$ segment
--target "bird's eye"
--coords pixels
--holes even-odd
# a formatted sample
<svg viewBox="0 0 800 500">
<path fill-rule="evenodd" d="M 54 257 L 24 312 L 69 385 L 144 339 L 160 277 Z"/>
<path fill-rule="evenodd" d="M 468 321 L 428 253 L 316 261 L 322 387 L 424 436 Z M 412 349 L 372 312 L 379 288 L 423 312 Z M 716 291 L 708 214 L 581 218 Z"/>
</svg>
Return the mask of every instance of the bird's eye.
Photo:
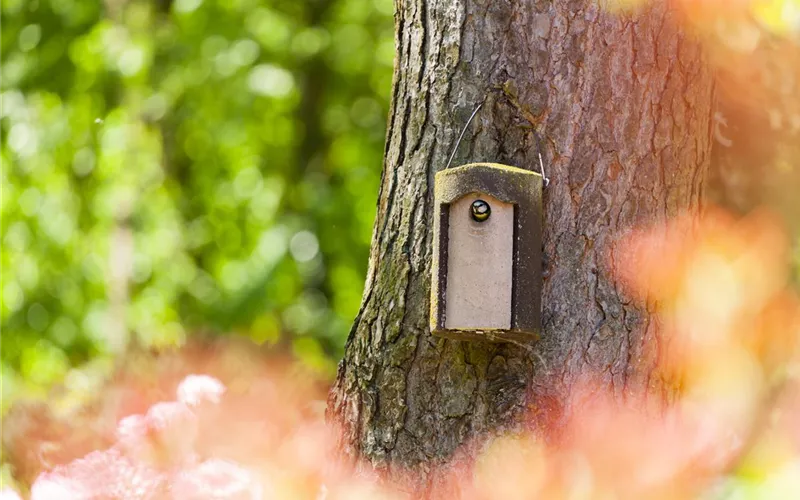
<svg viewBox="0 0 800 500">
<path fill-rule="evenodd" d="M 478 199 L 473 202 L 471 206 L 471 215 L 473 219 L 478 222 L 482 222 L 486 221 L 489 217 L 491 213 L 491 207 L 486 201 Z"/>
</svg>

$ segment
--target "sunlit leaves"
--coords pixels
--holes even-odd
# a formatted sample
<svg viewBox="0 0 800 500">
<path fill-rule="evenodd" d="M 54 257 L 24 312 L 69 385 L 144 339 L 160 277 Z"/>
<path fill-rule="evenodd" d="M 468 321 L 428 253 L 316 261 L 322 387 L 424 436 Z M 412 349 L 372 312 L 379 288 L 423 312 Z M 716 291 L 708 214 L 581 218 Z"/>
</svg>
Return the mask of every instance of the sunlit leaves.
<svg viewBox="0 0 800 500">
<path fill-rule="evenodd" d="M 375 205 L 393 53 L 391 2 L 328 1 L 309 5 L 294 2 L 175 0 L 166 11 L 160 2 L 137 0 L 129 2 L 3 2 L 2 95 L 2 293 L 0 303 L 4 372 L 16 373 L 3 381 L 48 386 L 96 355 L 115 351 L 128 341 L 157 346 L 179 343 L 195 329 L 243 333 L 266 345 L 300 334 L 305 340 L 290 348 L 313 364 L 330 366 L 358 307 Z M 52 371 L 38 369 L 41 363 L 52 364 Z"/>
</svg>

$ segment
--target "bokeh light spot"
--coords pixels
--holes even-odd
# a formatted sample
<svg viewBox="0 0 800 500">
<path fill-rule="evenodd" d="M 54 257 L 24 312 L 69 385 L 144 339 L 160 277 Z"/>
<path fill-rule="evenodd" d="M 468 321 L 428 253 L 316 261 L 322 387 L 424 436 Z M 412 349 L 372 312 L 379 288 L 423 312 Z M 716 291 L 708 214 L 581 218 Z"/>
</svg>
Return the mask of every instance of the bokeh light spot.
<svg viewBox="0 0 800 500">
<path fill-rule="evenodd" d="M 24 52 L 27 52 L 34 49 L 38 45 L 41 38 L 41 27 L 37 24 L 29 24 L 23 28 L 20 32 L 18 41 L 20 50 Z"/>
<path fill-rule="evenodd" d="M 251 91 L 257 94 L 272 97 L 285 97 L 294 89 L 294 78 L 290 72 L 282 68 L 273 65 L 265 64 L 257 66 L 251 70 L 248 79 L 248 84 Z"/>
<path fill-rule="evenodd" d="M 316 235 L 309 231 L 300 231 L 293 236 L 289 245 L 290 252 L 295 260 L 299 262 L 307 262 L 313 259 L 317 256 L 319 249 L 319 243 Z"/>
<path fill-rule="evenodd" d="M 28 157 L 35 153 L 37 148 L 37 139 L 34 129 L 29 125 L 25 123 L 17 123 L 11 127 L 7 138 L 8 144 L 12 150 L 22 157 Z"/>
<path fill-rule="evenodd" d="M 195 11 L 203 2 L 203 0 L 175 0 L 174 7 L 175 11 L 181 13 L 189 13 Z"/>
</svg>

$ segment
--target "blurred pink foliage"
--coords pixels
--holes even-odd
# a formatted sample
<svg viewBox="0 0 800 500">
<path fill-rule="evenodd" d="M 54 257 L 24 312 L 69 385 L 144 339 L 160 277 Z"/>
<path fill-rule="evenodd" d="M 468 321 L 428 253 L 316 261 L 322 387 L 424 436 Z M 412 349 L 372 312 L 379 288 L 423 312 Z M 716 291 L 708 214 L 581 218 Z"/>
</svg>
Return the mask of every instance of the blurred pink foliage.
<svg viewBox="0 0 800 500">
<path fill-rule="evenodd" d="M 94 452 L 65 466 L 56 467 L 53 471 L 44 473 L 36 480 L 31 489 L 31 500 L 77 500 L 100 499 L 142 499 L 157 498 L 165 482 L 164 474 L 157 470 L 122 454 L 118 449 L 113 448 L 107 450 Z"/>
<path fill-rule="evenodd" d="M 23 500 L 18 493 L 12 489 L 7 487 L 0 488 L 0 500 Z"/>
<path fill-rule="evenodd" d="M 183 403 L 190 406 L 196 406 L 205 402 L 218 403 L 225 392 L 225 387 L 219 380 L 207 375 L 189 375 L 178 385 L 177 394 L 178 400 Z"/>
<path fill-rule="evenodd" d="M 651 311 L 659 340 L 651 345 L 660 364 L 651 376 L 653 391 L 645 394 L 611 391 L 589 373 L 573 387 L 566 406 L 572 409 L 559 435 L 548 439 L 526 429 L 524 419 L 516 432 L 478 437 L 438 469 L 434 497 L 475 499 L 557 499 L 580 498 L 659 499 L 696 498 L 721 478 L 743 469 L 788 470 L 800 463 L 800 434 L 797 423 L 800 412 L 800 388 L 791 374 L 797 363 L 796 341 L 800 335 L 800 305 L 787 279 L 789 244 L 778 223 L 762 212 L 741 219 L 711 209 L 703 218 L 686 217 L 636 232 L 616 246 L 626 263 L 613 278 Z M 159 360 L 133 357 L 111 391 L 103 395 L 99 420 L 115 415 L 109 446 L 39 472 L 31 490 L 33 500 L 153 499 L 164 500 L 308 498 L 318 500 L 414 497 L 421 476 L 432 470 L 393 470 L 391 482 L 369 463 L 342 461 L 335 448 L 335 426 L 327 426 L 322 417 L 325 385 L 291 363 L 268 361 L 251 347 L 228 344 L 222 349 L 186 349 L 176 357 Z M 780 453 L 768 452 L 768 466 L 757 465 L 771 444 L 779 443 Z M 186 367 L 211 375 L 187 375 Z"/>
<path fill-rule="evenodd" d="M 178 387 L 178 401 L 159 402 L 150 407 L 145 415 L 129 415 L 119 422 L 116 435 L 118 440 L 111 448 L 101 451 L 93 451 L 84 457 L 41 474 L 31 488 L 31 500 L 179 499 L 184 500 L 217 499 L 223 500 L 258 500 L 262 499 L 260 486 L 249 471 L 233 462 L 213 458 L 200 462 L 194 448 L 198 433 L 198 418 L 190 405 L 196 406 L 203 402 L 219 403 L 225 388 L 221 382 L 210 376 L 189 375 Z"/>
</svg>

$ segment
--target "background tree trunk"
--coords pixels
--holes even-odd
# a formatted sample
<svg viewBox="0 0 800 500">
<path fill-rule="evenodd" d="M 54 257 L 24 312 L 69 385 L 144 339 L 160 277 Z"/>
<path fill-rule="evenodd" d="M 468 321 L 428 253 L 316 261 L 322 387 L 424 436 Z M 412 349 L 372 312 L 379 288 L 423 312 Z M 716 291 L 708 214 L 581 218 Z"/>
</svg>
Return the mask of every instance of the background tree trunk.
<svg viewBox="0 0 800 500">
<path fill-rule="evenodd" d="M 647 393 L 660 403 L 670 394 L 669 384 L 654 373 L 661 340 L 649 305 L 638 304 L 622 290 L 614 274 L 622 263 L 616 243 L 630 229 L 700 208 L 711 145 L 712 77 L 698 46 L 680 31 L 678 15 L 660 0 L 636 14 L 609 14 L 592 2 L 569 0 L 396 0 L 396 64 L 391 116 L 369 268 L 361 309 L 352 329 L 329 402 L 329 418 L 340 426 L 342 451 L 389 473 L 408 466 L 421 475 L 420 488 L 435 489 L 436 469 L 466 441 L 520 425 L 523 413 L 534 430 L 552 434 L 574 413 L 566 398 L 577 379 L 588 374 L 618 397 Z M 532 129 L 538 131 L 550 185 L 545 192 L 543 340 L 529 346 L 443 340 L 429 334 L 429 277 L 431 258 L 433 177 L 445 164 L 462 126 L 488 91 L 487 100 L 460 148 L 454 165 L 471 161 L 494 161 L 538 170 L 537 145 Z"/>
</svg>

